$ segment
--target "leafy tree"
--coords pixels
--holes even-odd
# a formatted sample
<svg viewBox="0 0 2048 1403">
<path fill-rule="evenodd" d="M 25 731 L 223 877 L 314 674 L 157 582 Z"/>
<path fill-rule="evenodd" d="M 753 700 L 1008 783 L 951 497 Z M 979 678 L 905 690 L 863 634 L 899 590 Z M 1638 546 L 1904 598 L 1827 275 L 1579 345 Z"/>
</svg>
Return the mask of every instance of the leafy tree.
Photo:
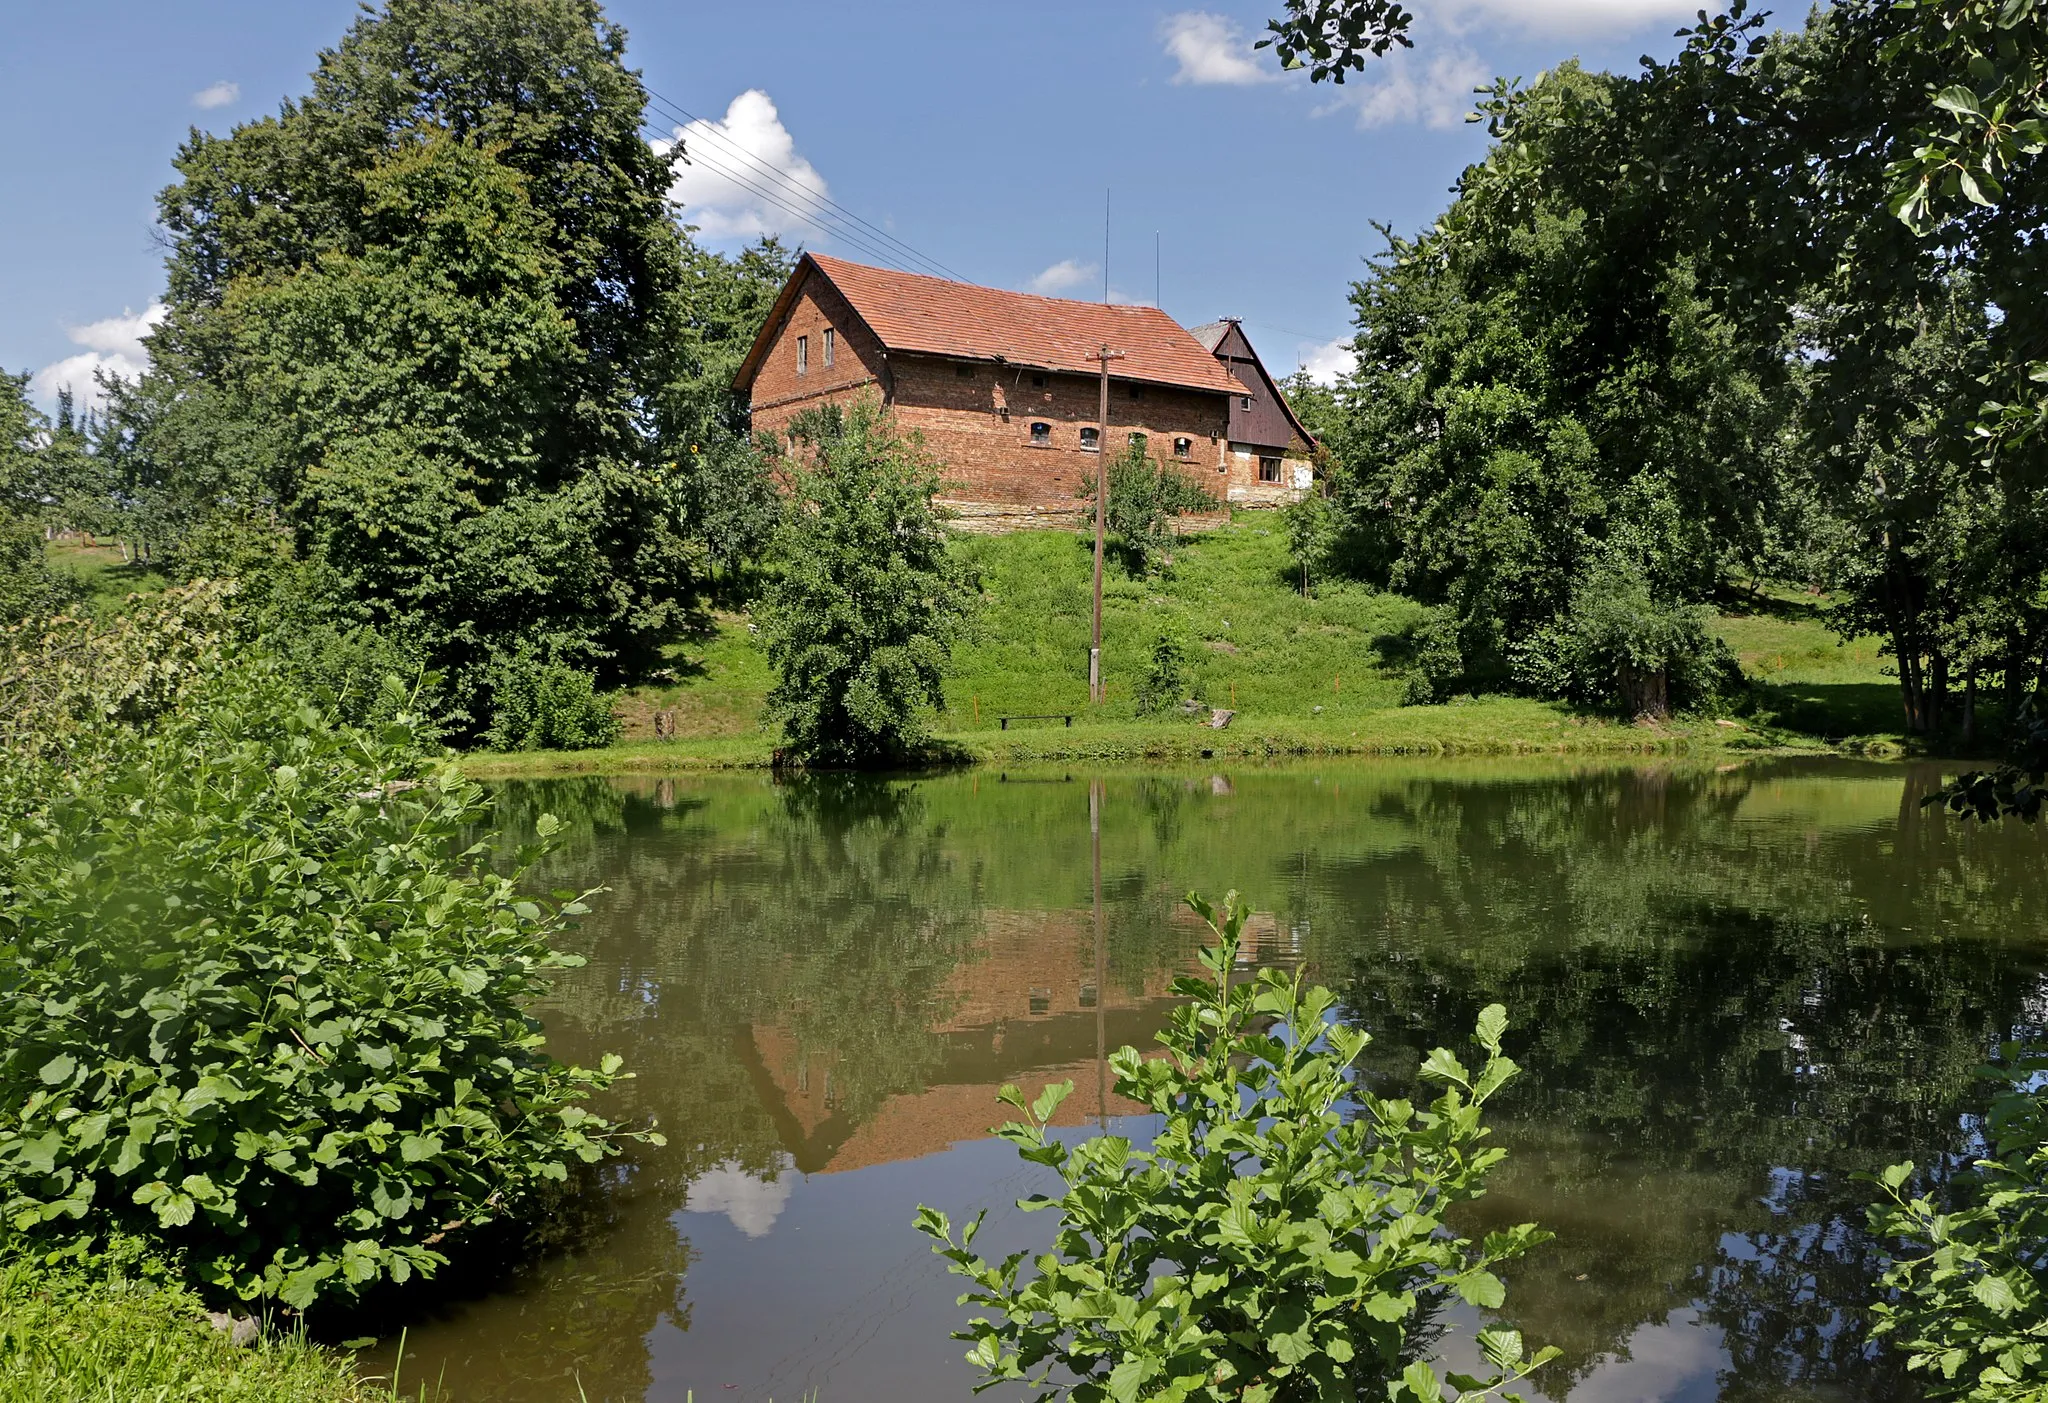
<svg viewBox="0 0 2048 1403">
<path fill-rule="evenodd" d="M 789 503 L 774 537 L 774 571 L 756 611 L 764 646 L 778 677 L 767 701 L 796 758 L 807 764 L 867 766 L 914 757 L 926 741 L 923 708 L 942 704 L 943 663 L 971 612 L 972 586 L 949 550 L 943 515 L 934 505 L 940 469 L 916 440 L 903 437 L 880 404 L 866 397 L 843 412 L 836 406 L 797 416 L 778 471 L 789 482 Z"/>
<path fill-rule="evenodd" d="M 42 459 L 48 442 L 48 425 L 26 396 L 28 376 L 0 373 L 0 625 L 13 623 L 34 616 L 56 612 L 81 595 L 74 581 L 54 575 L 48 568 L 44 552 Z"/>
<path fill-rule="evenodd" d="M 1285 14 L 1268 22 L 1268 36 L 1258 41 L 1255 48 L 1274 47 L 1284 69 L 1309 68 L 1312 82 L 1330 79 L 1341 86 L 1348 70 L 1363 71 L 1366 56 L 1383 56 L 1392 46 L 1413 47 L 1407 33 L 1414 19 L 1396 0 L 1285 0 Z"/>
<path fill-rule="evenodd" d="M 1170 519 L 1187 513 L 1217 511 L 1217 501 L 1189 476 L 1150 455 L 1140 435 L 1109 463 L 1107 530 L 1131 575 L 1144 577 L 1160 567 L 1175 538 Z M 1076 496 L 1091 503 L 1085 519 L 1093 526 L 1098 480 L 1085 475 Z"/>
<path fill-rule="evenodd" d="M 1477 1336 L 1490 1376 L 1439 1375 L 1417 1348 L 1430 1338 L 1424 1323 L 1453 1293 L 1472 1306 L 1499 1308 L 1506 1292 L 1492 1269 L 1550 1238 L 1527 1222 L 1490 1234 L 1478 1245 L 1444 1227 L 1446 1213 L 1484 1193 L 1483 1180 L 1506 1152 L 1486 1146 L 1481 1111 L 1517 1070 L 1499 1051 L 1507 1016 L 1497 1004 L 1479 1015 L 1475 1039 L 1487 1058 L 1475 1074 L 1443 1047 L 1424 1060 L 1419 1077 L 1443 1089 L 1427 1108 L 1380 1094 L 1353 1070 L 1371 1037 L 1332 1017 L 1336 996 L 1273 969 L 1232 985 L 1247 910 L 1230 893 L 1222 911 L 1189 896 L 1218 941 L 1201 955 L 1208 979 L 1180 979 L 1161 1058 L 1125 1046 L 1110 1058 L 1116 1090 L 1164 1119 L 1148 1150 L 1107 1134 L 1070 1146 L 1045 1131 L 1072 1082 L 1052 1086 L 1030 1106 L 1013 1086 L 1001 1098 L 1029 1118 L 998 1129 L 1024 1159 L 1060 1172 L 1064 1194 L 1024 1200 L 1026 1210 L 1057 1208 L 1061 1222 L 1055 1245 L 1024 1277 L 1025 1252 L 991 1264 L 970 1250 L 982 1217 L 965 1224 L 957 1247 L 945 1214 L 920 1206 L 917 1226 L 972 1288 L 964 1300 L 992 1311 L 958 1334 L 990 1381 L 1026 1380 L 1047 1397 L 1066 1392 L 1081 1403 L 1131 1399 L 1308 1400 L 1370 1395 L 1433 1403 L 1448 1382 L 1461 1400 L 1489 1396 L 1550 1360 L 1555 1349 L 1528 1355 L 1517 1332 L 1487 1329 Z"/>
<path fill-rule="evenodd" d="M 645 90 L 623 61 L 624 35 L 591 0 L 518 0 L 488 7 L 455 0 L 394 0 L 362 17 L 318 65 L 308 95 L 223 137 L 195 132 L 176 160 L 182 178 L 159 199 L 171 243 L 166 320 L 153 339 L 152 375 L 113 398 L 107 452 L 159 538 L 183 539 L 209 514 L 275 517 L 297 557 L 324 571 L 334 627 L 384 630 L 418 648 L 460 696 L 479 690 L 491 659 L 523 642 L 581 669 L 633 670 L 684 614 L 708 564 L 699 521 L 734 482 L 763 501 L 759 472 L 734 433 L 724 358 L 780 254 L 770 248 L 736 270 L 694 253 L 667 200 L 677 153 L 656 154 L 640 136 Z"/>
</svg>

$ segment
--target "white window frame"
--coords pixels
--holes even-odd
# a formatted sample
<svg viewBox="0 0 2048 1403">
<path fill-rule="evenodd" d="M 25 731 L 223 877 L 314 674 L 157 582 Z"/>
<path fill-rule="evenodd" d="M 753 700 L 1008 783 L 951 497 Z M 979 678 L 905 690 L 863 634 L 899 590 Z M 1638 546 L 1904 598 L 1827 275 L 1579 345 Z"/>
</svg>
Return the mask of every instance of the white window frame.
<svg viewBox="0 0 2048 1403">
<path fill-rule="evenodd" d="M 828 327 L 822 333 L 823 364 L 825 368 L 833 367 L 835 358 L 836 336 L 835 330 Z"/>
<path fill-rule="evenodd" d="M 809 363 L 809 336 L 800 334 L 796 339 L 796 375 L 803 376 L 808 375 Z"/>
<path fill-rule="evenodd" d="M 1100 432 L 1095 426 L 1088 426 L 1080 429 L 1080 450 L 1086 452 L 1100 452 Z"/>
</svg>

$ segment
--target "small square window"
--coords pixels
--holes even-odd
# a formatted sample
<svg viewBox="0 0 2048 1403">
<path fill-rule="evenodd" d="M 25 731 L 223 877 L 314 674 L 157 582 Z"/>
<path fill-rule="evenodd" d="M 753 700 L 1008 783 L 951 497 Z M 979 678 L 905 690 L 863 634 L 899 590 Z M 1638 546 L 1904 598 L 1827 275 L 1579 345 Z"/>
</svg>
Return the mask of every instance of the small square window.
<svg viewBox="0 0 2048 1403">
<path fill-rule="evenodd" d="M 1281 479 L 1281 459 L 1277 457 L 1260 457 L 1259 462 L 1259 480 L 1263 482 L 1278 483 Z"/>
<path fill-rule="evenodd" d="M 1043 374 L 1033 374 L 1031 378 L 1031 383 L 1034 388 L 1043 388 L 1048 384 L 1047 377 Z"/>
<path fill-rule="evenodd" d="M 834 365 L 835 356 L 836 334 L 833 329 L 828 328 L 823 331 L 822 338 L 823 365 L 828 368 Z"/>
<path fill-rule="evenodd" d="M 1174 441 L 1174 457 L 1185 460 L 1192 458 L 1192 439 L 1185 437 L 1176 437 Z"/>
<path fill-rule="evenodd" d="M 1081 450 L 1085 452 L 1097 452 L 1100 448 L 1100 434 L 1098 429 L 1091 427 L 1084 427 L 1079 431 L 1080 445 Z"/>
<path fill-rule="evenodd" d="M 1145 390 L 1143 386 L 1133 383 L 1127 387 L 1128 398 L 1135 401 L 1145 399 Z"/>
<path fill-rule="evenodd" d="M 1249 395 L 1241 396 L 1241 409 L 1248 411 L 1253 407 L 1253 397 Z"/>
<path fill-rule="evenodd" d="M 972 378 L 974 374 L 974 369 L 971 365 L 963 364 L 958 364 L 955 368 L 956 377 L 961 378 Z"/>
<path fill-rule="evenodd" d="M 1142 452 L 1148 447 L 1148 436 L 1142 432 L 1131 432 L 1128 436 L 1128 442 L 1131 447 Z"/>
<path fill-rule="evenodd" d="M 809 336 L 799 336 L 796 340 L 796 371 L 799 376 L 807 374 L 809 366 Z"/>
<path fill-rule="evenodd" d="M 1032 446 L 1050 446 L 1052 433 L 1051 424 L 1043 422 L 1035 422 L 1030 425 L 1030 442 Z"/>
</svg>

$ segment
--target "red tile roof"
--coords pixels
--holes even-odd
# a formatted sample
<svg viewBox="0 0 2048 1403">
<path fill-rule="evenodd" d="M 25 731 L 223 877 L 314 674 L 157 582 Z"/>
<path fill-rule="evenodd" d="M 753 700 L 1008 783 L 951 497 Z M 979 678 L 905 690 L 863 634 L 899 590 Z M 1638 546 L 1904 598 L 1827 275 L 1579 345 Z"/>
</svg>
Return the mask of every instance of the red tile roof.
<svg viewBox="0 0 2048 1403">
<path fill-rule="evenodd" d="M 1189 332 L 1158 309 L 1044 297 L 868 266 L 818 254 L 805 254 L 783 296 L 788 299 L 811 268 L 831 282 L 883 344 L 892 351 L 998 362 L 1068 373 L 1098 374 L 1095 354 L 1104 343 L 1123 356 L 1111 364 L 1111 378 L 1234 394 L 1244 392 L 1236 380 Z M 748 383 L 781 317 L 779 305 L 740 372 L 739 383 Z"/>
</svg>

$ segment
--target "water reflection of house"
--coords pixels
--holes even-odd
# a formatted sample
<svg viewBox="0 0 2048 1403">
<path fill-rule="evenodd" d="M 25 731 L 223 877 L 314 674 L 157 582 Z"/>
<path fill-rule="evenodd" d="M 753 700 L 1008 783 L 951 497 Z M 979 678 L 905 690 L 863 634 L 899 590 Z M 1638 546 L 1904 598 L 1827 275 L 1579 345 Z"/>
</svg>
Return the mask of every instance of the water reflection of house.
<svg viewBox="0 0 2048 1403">
<path fill-rule="evenodd" d="M 1009 1114 L 995 1099 L 1004 1084 L 1016 1084 L 1031 1097 L 1050 1084 L 1072 1079 L 1075 1088 L 1053 1118 L 1056 1125 L 1077 1126 L 1107 1117 L 1142 1114 L 1145 1108 L 1109 1092 L 1106 1054 L 1126 1045 L 1150 1050 L 1173 1002 L 1169 987 L 1177 974 L 1193 970 L 1208 929 L 1185 910 L 1171 919 L 1159 962 L 1135 979 L 1109 975 L 1098 956 L 1093 918 L 1087 911 L 1003 911 L 985 912 L 984 933 L 946 981 L 930 1031 L 940 1054 L 923 1087 L 891 1095 L 860 1122 L 843 1113 L 834 1085 L 837 1051 L 805 1048 L 798 1029 L 784 1022 L 752 1025 L 742 1049 L 796 1164 L 804 1172 L 836 1172 L 921 1156 L 984 1136 Z M 1240 964 L 1294 965 L 1300 958 L 1300 931 L 1282 928 L 1270 912 L 1249 919 Z"/>
</svg>

